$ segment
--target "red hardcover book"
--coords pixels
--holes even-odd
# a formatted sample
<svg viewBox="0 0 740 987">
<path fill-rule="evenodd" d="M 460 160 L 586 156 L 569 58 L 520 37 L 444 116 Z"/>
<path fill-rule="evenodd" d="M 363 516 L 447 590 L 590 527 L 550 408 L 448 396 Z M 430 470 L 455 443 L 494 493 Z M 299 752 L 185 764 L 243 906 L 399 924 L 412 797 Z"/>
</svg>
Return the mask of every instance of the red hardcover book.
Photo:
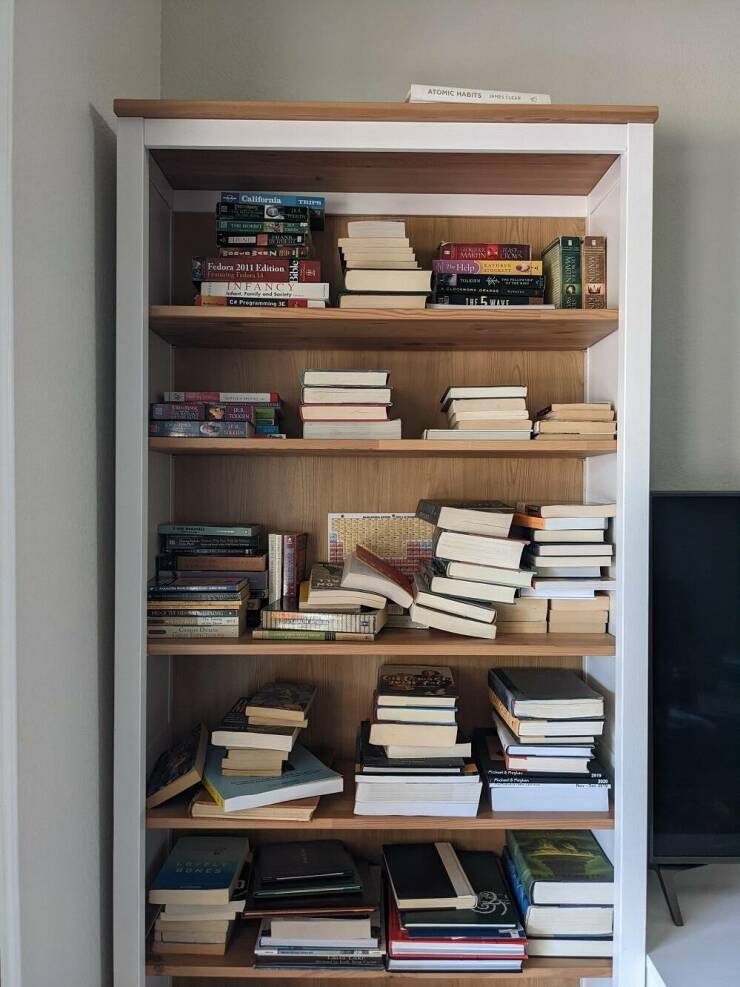
<svg viewBox="0 0 740 987">
<path fill-rule="evenodd" d="M 283 556 L 282 593 L 283 597 L 297 597 L 300 589 L 300 584 L 305 577 L 306 561 L 307 533 L 288 533 L 283 536 Z"/>
<path fill-rule="evenodd" d="M 531 260 L 531 248 L 529 244 L 478 243 L 466 242 L 444 242 L 440 245 L 439 258 L 450 260 Z"/>
<path fill-rule="evenodd" d="M 199 283 L 205 281 L 239 282 L 258 281 L 274 281 L 321 282 L 320 261 L 278 257 L 256 257 L 244 255 L 226 257 L 193 257 L 192 262 L 192 281 Z"/>
<path fill-rule="evenodd" d="M 363 545 L 357 544 L 355 549 L 355 553 L 358 559 L 378 572 L 393 582 L 406 592 L 413 596 L 413 582 L 402 571 L 378 556 Z"/>
</svg>

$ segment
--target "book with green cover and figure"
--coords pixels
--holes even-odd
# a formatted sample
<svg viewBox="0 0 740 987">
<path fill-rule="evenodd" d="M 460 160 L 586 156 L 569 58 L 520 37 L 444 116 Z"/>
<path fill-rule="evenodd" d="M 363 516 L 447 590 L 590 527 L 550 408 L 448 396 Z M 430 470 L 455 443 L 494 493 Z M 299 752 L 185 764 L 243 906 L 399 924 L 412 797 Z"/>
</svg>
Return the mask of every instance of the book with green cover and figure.
<svg viewBox="0 0 740 987">
<path fill-rule="evenodd" d="M 507 834 L 507 845 L 517 872 L 531 902 L 537 904 L 580 904 L 613 905 L 613 866 L 591 831 L 575 831 L 561 830 L 547 831 L 509 830 Z"/>
</svg>

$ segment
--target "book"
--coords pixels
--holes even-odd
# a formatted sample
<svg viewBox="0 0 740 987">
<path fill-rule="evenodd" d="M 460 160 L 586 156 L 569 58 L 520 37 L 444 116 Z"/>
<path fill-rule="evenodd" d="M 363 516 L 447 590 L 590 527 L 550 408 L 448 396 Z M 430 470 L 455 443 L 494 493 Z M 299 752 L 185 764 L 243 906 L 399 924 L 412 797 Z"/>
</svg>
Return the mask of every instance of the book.
<svg viewBox="0 0 740 987">
<path fill-rule="evenodd" d="M 200 286 L 201 305 L 203 300 L 211 297 L 255 299 L 287 298 L 326 301 L 329 297 L 329 283 L 321 282 L 253 280 L 254 281 L 203 281 Z"/>
<path fill-rule="evenodd" d="M 151 886 L 148 897 L 149 904 L 227 904 L 230 900 L 249 852 L 249 839 L 238 837 L 179 837 Z"/>
<path fill-rule="evenodd" d="M 255 232 L 249 233 L 217 232 L 216 241 L 219 248 L 226 248 L 218 250 L 220 256 L 231 257 L 243 255 L 240 248 L 291 246 L 289 247 L 306 246 L 312 242 L 308 230 L 303 229 L 299 232 Z M 248 256 L 253 257 L 259 257 L 262 252 L 251 251 Z"/>
<path fill-rule="evenodd" d="M 526 542 L 517 539 L 496 537 L 489 535 L 474 534 L 438 529 L 434 538 L 433 550 L 436 558 L 448 561 L 454 561 L 516 569 L 520 568 L 521 558 Z"/>
<path fill-rule="evenodd" d="M 234 819 L 288 821 L 305 822 L 310 821 L 318 807 L 320 797 L 317 795 L 306 798 L 292 800 L 273 805 L 235 811 L 225 812 L 205 789 L 201 789 L 194 797 L 190 804 L 190 815 L 194 818 L 227 818 Z"/>
<path fill-rule="evenodd" d="M 355 291 L 368 293 L 377 292 L 386 293 L 390 292 L 413 293 L 420 293 L 425 294 L 431 292 L 431 271 L 425 270 L 389 270 L 354 269 L 345 271 L 344 278 L 344 287 L 347 292 Z"/>
<path fill-rule="evenodd" d="M 584 557 L 595 557 L 608 559 L 602 564 L 608 564 L 608 560 L 613 554 L 614 545 L 602 542 L 594 544 L 588 543 L 580 543 L 568 544 L 567 539 L 563 539 L 561 543 L 531 543 L 526 552 L 539 558 L 552 557 L 566 557 L 571 558 L 575 556 Z"/>
<path fill-rule="evenodd" d="M 257 222 L 248 220 L 225 218 L 216 218 L 217 243 L 220 236 L 225 235 L 229 236 L 247 234 L 286 234 L 309 235 L 309 222 L 293 222 L 277 220 L 264 220 Z"/>
<path fill-rule="evenodd" d="M 440 400 L 443 412 L 452 400 L 488 399 L 522 399 L 527 397 L 527 385 L 458 386 L 449 386 L 445 391 Z"/>
<path fill-rule="evenodd" d="M 221 203 L 256 204 L 265 206 L 294 207 L 308 208 L 311 229 L 319 231 L 324 230 L 325 198 L 321 196 L 290 195 L 265 192 L 243 192 L 223 191 L 220 198 Z"/>
<path fill-rule="evenodd" d="M 268 727 L 249 724 L 245 712 L 248 702 L 248 697 L 241 697 L 234 705 L 211 735 L 211 743 L 217 747 L 258 748 L 287 751 L 292 749 L 298 734 L 298 729 L 290 725 L 276 725 Z"/>
<path fill-rule="evenodd" d="M 405 222 L 401 221 L 375 220 L 354 220 L 347 223 L 348 239 L 361 238 L 387 238 L 406 237 Z"/>
<path fill-rule="evenodd" d="M 588 543 L 591 547 L 605 542 L 605 529 L 601 529 L 567 529 L 563 530 L 541 529 L 532 529 L 527 532 L 530 542 L 530 548 L 539 543 L 560 543 L 572 545 L 576 543 Z"/>
<path fill-rule="evenodd" d="M 445 575 L 456 580 L 466 580 L 476 583 L 485 583 L 518 588 L 531 587 L 533 574 L 525 570 L 517 569 L 505 569 L 500 567 L 480 565 L 463 562 L 452 561 L 445 564 L 444 571 Z M 504 599 L 499 600 L 499 602 L 513 602 L 513 595 Z M 473 587 L 468 591 L 472 594 L 477 588 Z M 488 597 L 479 597 L 485 599 Z"/>
<path fill-rule="evenodd" d="M 482 535 L 491 535 L 505 538 L 509 533 L 513 516 L 513 510 L 511 506 L 496 500 L 485 501 L 421 500 L 417 505 L 416 516 L 445 530 Z"/>
<path fill-rule="evenodd" d="M 344 422 L 369 421 L 373 422 L 386 421 L 388 417 L 388 406 L 378 405 L 347 404 L 341 405 L 334 404 L 322 405 L 303 404 L 298 408 L 301 421 Z"/>
<path fill-rule="evenodd" d="M 191 639 L 230 638 L 239 638 L 244 631 L 244 620 L 235 625 L 217 625 L 213 624 L 201 625 L 183 624 L 179 623 L 163 625 L 158 625 L 147 622 L 147 637 L 152 638 Z"/>
<path fill-rule="evenodd" d="M 322 405 L 367 404 L 389 405 L 391 401 L 391 389 L 387 387 L 325 386 L 312 386 L 303 388 L 302 400 L 305 405 Z"/>
<path fill-rule="evenodd" d="M 590 422 L 608 422 L 614 424 L 615 418 L 615 413 L 611 406 L 593 405 L 552 405 L 536 413 L 537 421 L 552 421 L 575 422 L 579 421 Z"/>
<path fill-rule="evenodd" d="M 278 221 L 287 222 L 296 222 L 304 224 L 309 223 L 309 209 L 305 206 L 271 203 L 235 203 L 220 201 L 216 206 L 216 219 L 235 219 L 259 223 L 263 221 L 272 222 Z"/>
<path fill-rule="evenodd" d="M 517 507 L 517 512 L 529 516 L 535 516 L 545 519 L 557 518 L 561 519 L 568 518 L 574 519 L 589 518 L 610 518 L 616 516 L 616 503 L 571 503 L 549 504 L 537 504 L 526 502 L 518 502 Z"/>
<path fill-rule="evenodd" d="M 396 745 L 420 747 L 442 747 L 449 746 L 455 743 L 457 735 L 457 727 L 454 723 L 449 725 L 431 724 L 409 724 L 389 722 L 373 722 L 370 727 L 369 742 L 377 746 L 387 746 Z"/>
<path fill-rule="evenodd" d="M 589 235 L 582 238 L 581 268 L 583 285 L 582 294 L 582 308 L 587 309 L 605 309 L 607 305 L 606 246 L 606 238 L 602 236 L 593 236 Z"/>
<path fill-rule="evenodd" d="M 578 720 L 596 719 L 604 717 L 604 700 L 602 695 L 594 690 L 574 670 L 561 668 L 512 668 L 490 668 L 488 676 L 489 686 L 513 717 L 565 720 L 573 719 Z"/>
<path fill-rule="evenodd" d="M 494 623 L 489 624 L 479 621 L 457 616 L 427 607 L 423 607 L 414 603 L 410 609 L 411 619 L 426 627 L 433 628 L 464 636 L 478 637 L 493 640 L 496 636 L 496 628 Z M 415 744 L 413 740 L 402 740 L 377 741 L 381 743 L 402 743 Z"/>
<path fill-rule="evenodd" d="M 452 671 L 448 666 L 406 665 L 389 664 L 381 666 L 378 673 L 377 694 L 377 705 L 390 707 L 409 706 L 433 707 L 455 709 L 458 695 Z"/>
<path fill-rule="evenodd" d="M 376 705 L 373 711 L 375 722 L 418 723 L 441 724 L 456 724 L 456 709 L 449 709 L 437 707 L 429 708 L 418 707 L 384 706 Z"/>
<path fill-rule="evenodd" d="M 493 607 L 482 602 L 468 602 L 440 592 L 436 592 L 431 589 L 430 582 L 423 573 L 415 574 L 414 601 L 418 605 L 458 616 L 491 624 L 496 618 L 497 614 Z M 448 584 L 454 584 L 455 580 L 443 580 Z M 454 593 L 454 585 L 449 589 Z"/>
<path fill-rule="evenodd" d="M 541 275 L 511 274 L 476 274 L 454 273 L 435 273 L 432 282 L 433 290 L 443 292 L 481 292 L 494 294 L 536 296 L 542 298 L 544 294 L 545 278 Z"/>
<path fill-rule="evenodd" d="M 526 891 L 529 901 L 534 904 L 565 905 L 614 905 L 614 876 L 612 864 L 593 834 L 586 830 L 557 830 L 551 831 L 507 830 L 506 843 L 515 869 Z"/>
<path fill-rule="evenodd" d="M 202 777 L 208 740 L 208 731 L 205 725 L 201 723 L 161 755 L 155 764 L 147 780 L 145 808 L 151 809 L 167 801 L 199 783 Z"/>
<path fill-rule="evenodd" d="M 602 735 L 604 723 L 603 719 L 581 720 L 566 719 L 560 720 L 540 718 L 526 719 L 516 717 L 510 712 L 505 704 L 489 686 L 489 698 L 495 711 L 518 738 L 527 740 L 539 737 L 547 737 L 551 738 L 560 737 L 572 739 L 576 737 L 587 737 L 590 744 L 592 737 Z"/>
<path fill-rule="evenodd" d="M 350 438 L 383 440 L 381 439 L 395 440 L 402 439 L 402 423 L 400 419 L 382 421 L 306 421 L 303 427 L 303 437 L 314 439 L 333 439 Z"/>
<path fill-rule="evenodd" d="M 284 882 L 292 884 L 302 881 L 313 881 L 324 878 L 347 877 L 355 877 L 357 873 L 353 859 L 341 841 L 329 839 L 292 843 L 269 844 L 260 848 L 257 869 L 260 885 L 264 889 L 269 885 Z M 356 882 L 359 890 L 360 881 Z"/>
<path fill-rule="evenodd" d="M 534 422 L 533 430 L 535 435 L 554 434 L 562 435 L 567 434 L 575 434 L 597 438 L 604 437 L 613 437 L 616 433 L 616 424 L 612 422 L 568 421 L 561 421 L 539 420 Z"/>
<path fill-rule="evenodd" d="M 530 430 L 528 426 L 526 429 L 509 430 L 487 429 L 475 429 L 466 431 L 454 429 L 426 429 L 422 434 L 423 440 L 443 441 L 528 441 L 530 437 Z"/>
<path fill-rule="evenodd" d="M 314 796 L 341 792 L 343 788 L 342 776 L 328 767 L 301 745 L 296 744 L 289 756 L 285 771 L 278 777 L 234 777 L 224 776 L 220 763 L 223 752 L 217 747 L 212 747 L 207 755 L 203 778 L 203 785 L 218 805 L 226 812 L 261 807 Z"/>
<path fill-rule="evenodd" d="M 466 260 L 531 260 L 531 246 L 527 244 L 443 241 L 439 248 L 439 259 Z"/>
<path fill-rule="evenodd" d="M 163 394 L 163 402 L 173 403 L 182 402 L 231 403 L 249 404 L 255 407 L 281 409 L 281 401 L 279 395 L 275 392 L 230 392 L 208 391 L 168 391 Z M 170 525 L 174 528 L 205 528 L 212 529 L 220 526 L 206 525 Z M 263 530 L 263 525 L 250 527 Z M 158 530 L 162 533 L 160 525 Z"/>
<path fill-rule="evenodd" d="M 434 309 L 442 309 L 446 308 L 461 309 L 469 307 L 520 307 L 525 306 L 543 308 L 555 307 L 550 304 L 545 304 L 539 296 L 528 296 L 520 294 L 504 295 L 494 295 L 489 293 L 443 292 L 436 291 L 432 297 L 432 302 L 428 307 Z"/>
<path fill-rule="evenodd" d="M 257 628 L 252 633 L 252 639 L 257 640 L 294 640 L 317 641 L 371 641 L 375 640 L 375 634 L 362 632 L 347 632 L 297 629 L 289 630 L 272 630 Z"/>
<path fill-rule="evenodd" d="M 426 309 L 427 298 L 426 294 L 409 294 L 397 293 L 393 294 L 381 293 L 356 293 L 352 294 L 343 293 L 339 294 L 339 309 L 387 309 L 391 308 L 402 309 Z"/>
<path fill-rule="evenodd" d="M 492 718 L 498 738 L 505 756 L 518 757 L 532 757 L 583 758 L 589 760 L 593 759 L 594 751 L 594 744 L 575 744 L 568 738 L 562 738 L 561 743 L 556 740 L 545 743 L 539 742 L 542 738 L 534 738 L 529 742 L 524 742 L 518 739 L 501 717 L 494 712 Z"/>
<path fill-rule="evenodd" d="M 282 597 L 297 597 L 300 585 L 305 576 L 307 544 L 308 537 L 307 533 L 292 532 L 283 534 L 282 561 Z"/>
<path fill-rule="evenodd" d="M 386 871 L 395 902 L 399 910 L 412 909 L 473 909 L 477 903 L 477 896 L 454 848 L 450 843 L 427 843 L 385 844 L 382 849 Z"/>
<path fill-rule="evenodd" d="M 308 369 L 301 374 L 301 382 L 304 387 L 313 386 L 338 387 L 388 387 L 389 371 L 385 370 L 342 370 Z"/>
<path fill-rule="evenodd" d="M 319 260 L 306 260 L 276 257 L 264 258 L 244 255 L 227 257 L 193 257 L 192 262 L 192 279 L 194 283 L 213 282 L 242 282 L 246 281 L 267 282 L 321 282 L 321 268 Z"/>
<path fill-rule="evenodd" d="M 348 250 L 359 251 L 363 250 L 381 252 L 387 249 L 391 250 L 410 247 L 410 242 L 407 236 L 359 236 L 341 237 L 337 240 L 338 248 L 344 252 Z"/>
<path fill-rule="evenodd" d="M 342 585 L 344 566 L 330 563 L 314 563 L 310 575 L 308 601 L 311 606 L 326 606 L 328 610 L 335 605 L 357 607 L 367 607 L 377 610 L 382 610 L 386 603 L 386 597 L 380 593 L 366 590 L 354 589 Z"/>
<path fill-rule="evenodd" d="M 201 439 L 216 438 L 252 438 L 255 433 L 254 425 L 248 421 L 239 422 L 193 421 L 161 421 L 149 420 L 149 437 L 197 438 Z"/>
<path fill-rule="evenodd" d="M 247 717 L 269 714 L 270 718 L 288 724 L 302 723 L 315 698 L 316 686 L 301 683 L 273 682 L 263 686 L 250 697 L 243 711 Z"/>
<path fill-rule="evenodd" d="M 409 608 L 414 599 L 412 583 L 406 575 L 362 545 L 358 544 L 353 553 L 345 558 L 341 580 L 342 588 L 374 593 L 394 602 L 404 608 Z"/>
<path fill-rule="evenodd" d="M 517 104 L 548 104 L 552 101 L 549 94 L 514 92 L 496 90 L 474 89 L 455 87 L 412 84 L 406 96 L 406 102 L 476 103 L 483 104 L 512 103 Z"/>
<path fill-rule="evenodd" d="M 581 243 L 581 238 L 577 236 L 561 236 L 554 239 L 542 252 L 542 260 L 546 279 L 545 300 L 559 308 L 582 308 Z"/>
<path fill-rule="evenodd" d="M 517 510 L 513 518 L 513 524 L 519 527 L 554 531 L 575 530 L 606 530 L 608 523 L 607 518 L 591 516 L 567 517 L 550 517 L 544 518 L 537 514 L 523 513 Z"/>
<path fill-rule="evenodd" d="M 448 746 L 422 748 L 415 746 L 393 745 L 387 745 L 383 748 L 389 761 L 402 760 L 414 761 L 425 758 L 431 761 L 468 758 L 471 756 L 471 741 L 459 741 Z"/>
<path fill-rule="evenodd" d="M 358 633 L 374 635 L 380 632 L 386 621 L 385 598 L 382 598 L 383 607 L 376 609 L 367 609 L 333 612 L 330 606 L 325 610 L 301 610 L 298 602 L 293 598 L 284 598 L 261 608 L 261 629 L 268 631 L 316 631 L 342 633 Z"/>
<path fill-rule="evenodd" d="M 486 260 L 446 260 L 436 259 L 431 261 L 434 274 L 498 275 L 518 275 L 541 276 L 543 272 L 542 261 Z"/>
<path fill-rule="evenodd" d="M 256 550 L 246 549 L 243 554 L 221 554 L 217 555 L 205 554 L 177 554 L 174 558 L 176 569 L 185 573 L 189 571 L 196 572 L 210 571 L 215 572 L 229 572 L 233 571 L 248 572 L 256 572 L 265 571 L 267 564 L 267 557 L 262 551 L 257 554 L 247 554 Z"/>
<path fill-rule="evenodd" d="M 246 919 L 270 917 L 325 916 L 337 917 L 342 916 L 372 915 L 379 908 L 381 897 L 381 887 L 380 868 L 367 864 L 362 858 L 355 861 L 361 887 L 359 891 L 326 896 L 304 894 L 300 896 L 288 895 L 277 898 L 255 897 L 251 890 L 248 891 L 244 915 Z"/>
<path fill-rule="evenodd" d="M 388 777 L 410 776 L 422 778 L 426 776 L 441 777 L 460 776 L 466 768 L 465 755 L 451 754 L 452 749 L 466 750 L 470 756 L 470 745 L 464 743 L 453 745 L 449 748 L 406 748 L 416 753 L 407 757 L 390 757 L 387 752 L 391 748 L 375 745 L 370 742 L 370 721 L 362 721 L 357 736 L 355 758 L 355 778 L 373 775 Z"/>
<path fill-rule="evenodd" d="M 196 295 L 194 301 L 195 305 L 204 306 L 238 307 L 275 308 L 326 308 L 326 301 L 303 297 L 285 296 L 281 295 L 267 297 L 263 296 L 247 297 L 222 296 L 214 295 L 206 296 Z"/>
<path fill-rule="evenodd" d="M 528 935 L 527 944 L 528 957 L 540 957 L 609 958 L 613 956 L 613 942 L 612 937 L 592 937 L 586 938 L 570 937 L 562 938 L 540 937 Z"/>
</svg>

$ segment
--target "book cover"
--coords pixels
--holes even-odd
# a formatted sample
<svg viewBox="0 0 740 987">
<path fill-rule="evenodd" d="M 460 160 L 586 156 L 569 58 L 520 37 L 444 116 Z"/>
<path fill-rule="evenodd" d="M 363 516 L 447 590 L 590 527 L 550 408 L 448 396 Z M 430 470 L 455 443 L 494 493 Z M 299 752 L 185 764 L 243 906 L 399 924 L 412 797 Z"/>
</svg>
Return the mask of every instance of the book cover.
<svg viewBox="0 0 740 987">
<path fill-rule="evenodd" d="M 203 421 L 206 417 L 206 409 L 203 403 L 181 403 L 152 403 L 150 406 L 150 418 L 157 420 L 173 421 L 177 420 L 188 421 Z"/>
<path fill-rule="evenodd" d="M 425 705 L 455 708 L 458 696 L 451 668 L 444 666 L 400 665 L 382 665 L 378 673 L 377 699 L 378 705 Z M 424 699 L 422 704 L 413 700 Z"/>
<path fill-rule="evenodd" d="M 576 236 L 564 236 L 555 238 L 542 253 L 542 260 L 546 281 L 545 300 L 559 308 L 582 308 L 581 250 L 581 238 Z"/>
<path fill-rule="evenodd" d="M 556 830 L 550 831 L 518 830 L 508 830 L 506 834 L 507 845 L 515 868 L 531 902 L 537 902 L 537 883 L 560 882 L 585 884 L 613 882 L 614 874 L 612 865 L 594 835 L 589 830 Z"/>
<path fill-rule="evenodd" d="M 454 242 L 442 242 L 439 247 L 439 259 L 460 260 L 531 260 L 531 248 L 529 244 Z"/>
<path fill-rule="evenodd" d="M 422 843 L 388 844 L 383 846 L 383 857 L 390 885 L 399 910 L 450 908 L 455 910 L 475 908 L 477 897 L 454 849 L 450 843 L 438 842 Z"/>
<path fill-rule="evenodd" d="M 451 292 L 441 293 L 437 290 L 432 297 L 432 305 L 437 306 L 498 307 L 508 307 L 541 306 L 543 301 L 541 296 L 530 296 L 522 294 L 513 294 L 509 295 L 474 292 Z"/>
<path fill-rule="evenodd" d="M 238 837 L 180 837 L 177 841 L 154 881 L 149 892 L 149 901 L 153 904 L 165 904 L 178 898 L 177 892 L 196 892 L 206 895 L 214 892 L 225 904 L 229 899 L 231 890 L 238 879 L 249 851 L 249 839 Z"/>
<path fill-rule="evenodd" d="M 294 247 L 304 247 L 310 244 L 310 235 L 294 233 L 274 233 L 232 234 L 220 232 L 216 237 L 216 241 L 219 248 L 219 256 L 226 257 L 232 257 L 242 254 L 241 247 L 255 248 Z"/>
<path fill-rule="evenodd" d="M 308 222 L 264 221 L 255 222 L 247 220 L 231 219 L 216 219 L 216 234 L 240 235 L 245 234 L 259 234 L 263 233 L 272 234 L 296 234 L 301 235 L 308 234 Z"/>
<path fill-rule="evenodd" d="M 559 701 L 566 702 L 584 700 L 595 703 L 601 707 L 603 716 L 603 696 L 591 688 L 574 670 L 559 668 L 510 668 L 490 668 L 488 675 L 489 686 L 505 706 L 512 716 L 521 716 L 517 705 L 521 703 Z"/>
<path fill-rule="evenodd" d="M 293 718 L 304 719 L 315 697 L 316 686 L 303 683 L 273 682 L 263 686 L 253 695 L 249 699 L 244 711 L 246 716 L 255 715 L 271 710 L 278 714 L 282 713 L 293 714 Z"/>
<path fill-rule="evenodd" d="M 237 204 L 271 206 L 306 207 L 309 211 L 311 230 L 323 231 L 325 223 L 325 198 L 321 196 L 289 195 L 266 192 L 237 192 L 225 191 L 221 193 L 220 202 L 226 204 Z"/>
<path fill-rule="evenodd" d="M 202 777 L 205 760 L 208 736 L 207 726 L 201 723 L 161 755 L 149 776 L 146 789 L 146 808 L 151 809 L 165 802 L 198 783 Z"/>
<path fill-rule="evenodd" d="M 324 878 L 347 877 L 356 877 L 357 870 L 353 860 L 341 840 L 326 839 L 291 843 L 268 844 L 261 847 L 255 866 L 255 875 L 262 887 L 283 882 L 293 883 Z"/>
<path fill-rule="evenodd" d="M 283 541 L 282 562 L 282 597 L 297 598 L 300 585 L 305 578 L 307 543 L 308 533 L 287 533 L 282 535 Z"/>
<path fill-rule="evenodd" d="M 413 583 L 402 571 L 383 559 L 363 544 L 358 544 L 355 549 L 355 554 L 360 561 L 383 576 L 409 595 L 413 595 Z M 410 603 L 401 605 L 410 605 Z"/>
<path fill-rule="evenodd" d="M 581 261 L 583 286 L 582 301 L 583 309 L 603 309 L 607 308 L 606 257 L 606 238 L 602 236 L 590 236 L 584 236 L 582 243 L 582 256 Z"/>
</svg>

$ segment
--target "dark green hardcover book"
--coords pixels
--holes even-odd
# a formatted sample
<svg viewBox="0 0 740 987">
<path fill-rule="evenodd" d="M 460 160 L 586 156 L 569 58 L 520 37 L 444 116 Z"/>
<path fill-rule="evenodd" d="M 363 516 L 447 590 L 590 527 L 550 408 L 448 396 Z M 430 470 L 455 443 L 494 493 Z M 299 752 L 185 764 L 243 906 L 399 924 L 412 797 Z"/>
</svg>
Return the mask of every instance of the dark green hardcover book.
<svg viewBox="0 0 740 987">
<path fill-rule="evenodd" d="M 552 241 L 542 254 L 543 270 L 546 278 L 545 303 L 553 304 L 558 308 L 582 308 L 581 242 L 581 238 L 576 236 L 562 236 Z"/>
<path fill-rule="evenodd" d="M 507 843 L 515 868 L 532 904 L 568 905 L 572 904 L 595 905 L 608 905 L 613 903 L 613 866 L 591 831 L 553 830 L 549 831 L 508 830 Z"/>
</svg>

